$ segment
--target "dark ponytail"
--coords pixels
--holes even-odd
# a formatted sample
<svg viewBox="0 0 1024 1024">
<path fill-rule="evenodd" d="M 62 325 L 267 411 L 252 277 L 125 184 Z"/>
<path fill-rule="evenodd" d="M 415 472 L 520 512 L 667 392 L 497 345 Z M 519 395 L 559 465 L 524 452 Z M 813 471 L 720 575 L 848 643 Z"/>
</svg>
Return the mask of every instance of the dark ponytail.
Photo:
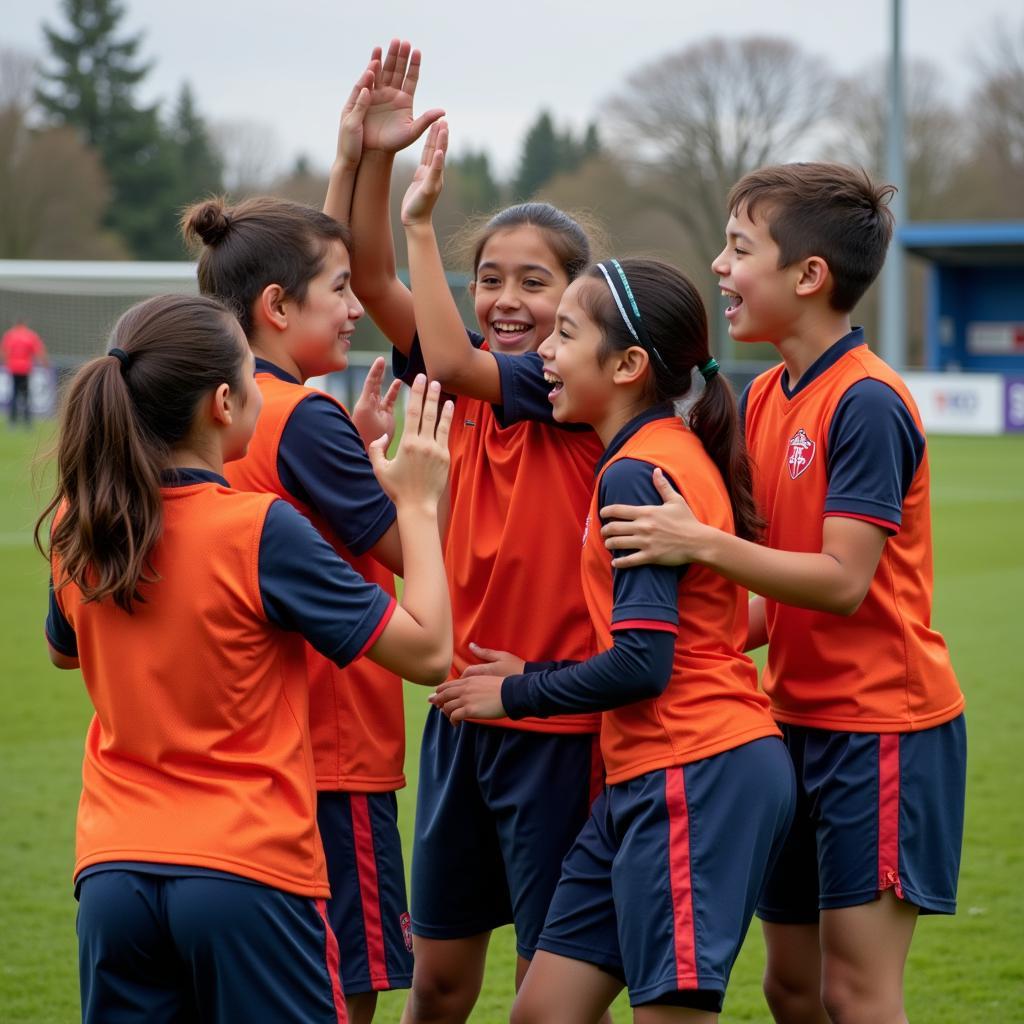
<svg viewBox="0 0 1024 1024">
<path fill-rule="evenodd" d="M 53 512 L 57 513 L 50 540 L 62 570 L 57 588 L 73 581 L 88 602 L 110 599 L 130 613 L 134 601 L 143 601 L 139 585 L 157 581 L 148 557 L 162 530 L 161 474 L 173 449 L 189 436 L 200 400 L 224 382 L 245 399 L 241 376 L 245 351 L 236 321 L 227 308 L 208 298 L 170 295 L 154 297 L 127 310 L 114 328 L 111 352 L 86 363 L 75 375 L 63 397 L 57 446 L 57 481 L 54 495 L 35 525 L 36 546 L 46 555 L 39 534 Z"/>
<path fill-rule="evenodd" d="M 643 331 L 641 347 L 650 348 L 650 398 L 656 402 L 676 401 L 688 395 L 696 369 L 705 368 L 708 374 L 703 392 L 689 413 L 688 423 L 718 469 L 731 499 L 736 536 L 750 540 L 760 539 L 764 526 L 753 497 L 752 478 L 734 393 L 727 379 L 708 365 L 710 358 L 706 312 L 699 293 L 690 280 L 675 268 L 658 260 L 630 259 L 618 261 L 637 306 Z M 590 317 L 602 328 L 603 342 L 598 357 L 602 363 L 613 353 L 638 345 L 617 306 L 604 271 L 612 275 L 613 282 L 619 280 L 617 269 L 608 261 L 587 271 L 599 283 L 580 292 L 579 299 Z"/>
</svg>

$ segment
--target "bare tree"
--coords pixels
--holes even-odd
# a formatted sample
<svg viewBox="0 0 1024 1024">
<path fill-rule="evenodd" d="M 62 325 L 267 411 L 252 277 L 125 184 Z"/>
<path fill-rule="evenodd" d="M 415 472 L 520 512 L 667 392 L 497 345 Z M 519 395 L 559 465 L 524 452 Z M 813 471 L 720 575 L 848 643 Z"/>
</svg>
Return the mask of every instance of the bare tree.
<svg viewBox="0 0 1024 1024">
<path fill-rule="evenodd" d="M 214 145 L 222 161 L 224 185 L 227 191 L 235 195 L 251 194 L 266 191 L 281 171 L 281 142 L 272 124 L 257 120 L 239 119 L 216 123 L 211 127 Z"/>
<path fill-rule="evenodd" d="M 683 226 L 697 249 L 710 259 L 720 247 L 728 189 L 745 173 L 763 164 L 795 159 L 803 153 L 815 130 L 832 109 L 835 83 L 822 62 L 785 38 L 751 37 L 742 39 L 709 39 L 667 56 L 630 76 L 623 90 L 608 102 L 607 148 L 641 166 L 653 198 Z"/>
<path fill-rule="evenodd" d="M 945 214 L 945 198 L 967 148 L 962 116 L 943 98 L 943 77 L 936 65 L 924 60 L 914 60 L 905 64 L 906 126 L 905 148 L 907 201 L 910 217 L 919 219 Z M 877 61 L 841 85 L 836 113 L 837 139 L 830 148 L 829 156 L 841 161 L 862 166 L 877 175 L 884 174 L 887 124 L 890 114 L 886 62 Z"/>
</svg>

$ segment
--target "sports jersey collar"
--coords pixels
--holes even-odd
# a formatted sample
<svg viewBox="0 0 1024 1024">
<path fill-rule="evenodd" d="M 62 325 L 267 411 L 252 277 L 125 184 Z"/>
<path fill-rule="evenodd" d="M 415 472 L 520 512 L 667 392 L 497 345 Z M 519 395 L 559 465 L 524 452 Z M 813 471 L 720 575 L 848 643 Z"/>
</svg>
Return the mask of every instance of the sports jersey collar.
<svg viewBox="0 0 1024 1024">
<path fill-rule="evenodd" d="M 261 357 L 255 357 L 255 373 L 268 373 L 281 380 L 290 383 L 297 384 L 302 383 L 284 370 L 271 362 Z"/>
<path fill-rule="evenodd" d="M 639 429 L 645 425 L 656 420 L 675 417 L 675 413 L 671 403 L 666 402 L 654 405 L 627 422 L 616 434 L 595 467 L 595 476 L 600 473 L 604 466 Z"/>
<path fill-rule="evenodd" d="M 846 354 L 853 349 L 864 344 L 864 332 L 862 327 L 854 327 L 850 332 L 831 346 L 815 360 L 801 377 L 796 387 L 790 390 L 788 384 L 788 370 L 784 369 L 780 377 L 780 386 L 786 398 L 792 399 L 825 373 Z"/>
<path fill-rule="evenodd" d="M 161 485 L 165 487 L 181 487 L 193 485 L 200 483 L 216 483 L 226 487 L 229 486 L 228 481 L 222 476 L 211 470 L 192 468 L 171 468 L 161 472 Z"/>
</svg>

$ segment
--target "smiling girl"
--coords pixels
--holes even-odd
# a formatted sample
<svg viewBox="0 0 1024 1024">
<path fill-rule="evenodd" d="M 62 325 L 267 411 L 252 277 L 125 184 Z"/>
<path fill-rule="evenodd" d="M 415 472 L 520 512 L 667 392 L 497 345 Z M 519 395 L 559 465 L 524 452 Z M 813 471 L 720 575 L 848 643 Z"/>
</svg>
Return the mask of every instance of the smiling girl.
<svg viewBox="0 0 1024 1024">
<path fill-rule="evenodd" d="M 608 260 L 598 264 L 568 287 L 559 305 L 555 330 L 539 347 L 544 370 L 519 386 L 546 397 L 554 420 L 592 425 L 605 446 L 591 503 L 581 562 L 584 593 L 602 653 L 578 664 L 564 663 L 538 671 L 510 657 L 498 666 L 470 668 L 461 680 L 445 682 L 432 700 L 455 724 L 468 718 L 602 712 L 601 743 L 608 783 L 565 862 L 532 965 L 512 1011 L 516 1023 L 593 1024 L 626 982 L 636 1022 L 714 1021 L 767 871 L 790 825 L 794 774 L 751 661 L 741 653 L 747 630 L 747 595 L 723 577 L 696 565 L 614 570 L 599 529 L 599 509 L 614 502 L 641 504 L 655 494 L 652 473 L 665 479 L 718 528 L 752 538 L 759 530 L 733 394 L 709 354 L 704 306 L 692 284 L 671 266 L 648 260 Z M 702 375 L 704 390 L 685 424 L 672 407 Z"/>
<path fill-rule="evenodd" d="M 438 110 L 413 119 L 412 103 L 419 66 L 419 54 L 395 40 L 376 75 L 363 127 L 363 150 L 353 205 L 354 282 L 370 314 L 396 348 L 395 367 L 400 376 L 423 368 L 457 397 L 451 442 L 450 515 L 444 546 L 456 634 L 453 679 L 468 666 L 512 647 L 537 660 L 587 657 L 594 649 L 594 637 L 581 592 L 576 557 L 600 442 L 592 431 L 526 421 L 506 428 L 502 416 L 514 405 L 517 368 L 552 330 L 558 299 L 590 259 L 588 238 L 576 220 L 546 204 L 528 203 L 500 213 L 487 224 L 475 248 L 472 289 L 479 333 L 466 331 L 447 284 L 429 217 L 441 186 L 428 172 L 447 144 L 447 127 L 435 123 L 402 213 L 409 240 L 412 293 L 397 279 L 388 215 L 391 168 L 395 152 L 411 144 Z M 516 929 L 518 984 L 532 957 L 563 857 L 587 817 L 592 787 L 600 784 L 595 713 L 452 727 L 439 711 L 430 709 L 422 743 L 412 874 L 413 988 L 403 1021 L 466 1021 L 479 994 L 490 932 L 512 921 Z M 332 181 L 328 210 L 333 196 L 345 192 Z"/>
</svg>

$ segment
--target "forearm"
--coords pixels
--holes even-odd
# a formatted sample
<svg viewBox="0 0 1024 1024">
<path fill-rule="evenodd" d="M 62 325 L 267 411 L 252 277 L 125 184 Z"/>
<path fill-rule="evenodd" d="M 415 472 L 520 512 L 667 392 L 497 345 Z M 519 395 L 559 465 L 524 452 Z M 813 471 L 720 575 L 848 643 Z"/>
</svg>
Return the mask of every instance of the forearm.
<svg viewBox="0 0 1024 1024">
<path fill-rule="evenodd" d="M 398 280 L 391 226 L 389 201 L 394 154 L 369 149 L 363 155 L 355 182 L 351 206 L 351 226 L 353 237 L 352 287 L 374 321 L 394 346 L 407 353 L 415 332 L 412 300 L 407 288 Z"/>
<path fill-rule="evenodd" d="M 342 224 L 349 225 L 351 221 L 353 195 L 357 178 L 358 164 L 352 164 L 346 161 L 335 161 L 330 172 L 324 206 L 324 212 Z"/>
<path fill-rule="evenodd" d="M 404 582 L 400 606 L 422 629 L 424 644 L 423 658 L 443 663 L 446 672 L 452 657 L 452 616 L 446 576 L 442 555 L 436 507 L 432 508 L 405 507 L 399 503 L 397 521 L 401 542 Z"/>
<path fill-rule="evenodd" d="M 750 542 L 711 527 L 704 527 L 694 560 L 712 569 L 756 594 L 793 606 L 845 615 L 854 613 L 863 599 L 864 589 L 859 579 L 837 557 L 825 552 L 795 552 L 779 550 Z"/>
<path fill-rule="evenodd" d="M 406 226 L 413 302 L 417 332 L 430 379 L 437 379 L 445 389 L 458 394 L 493 402 L 501 401 L 500 377 L 493 355 L 474 348 L 468 337 L 457 306 L 449 289 L 433 226 L 428 222 Z"/>
<path fill-rule="evenodd" d="M 510 717 L 519 718 L 528 715 L 544 716 L 580 712 L 603 712 L 638 701 L 657 697 L 663 692 L 671 676 L 675 638 L 674 634 L 640 630 L 617 634 L 614 647 L 582 662 L 506 677 L 502 685 L 502 701 Z"/>
</svg>

